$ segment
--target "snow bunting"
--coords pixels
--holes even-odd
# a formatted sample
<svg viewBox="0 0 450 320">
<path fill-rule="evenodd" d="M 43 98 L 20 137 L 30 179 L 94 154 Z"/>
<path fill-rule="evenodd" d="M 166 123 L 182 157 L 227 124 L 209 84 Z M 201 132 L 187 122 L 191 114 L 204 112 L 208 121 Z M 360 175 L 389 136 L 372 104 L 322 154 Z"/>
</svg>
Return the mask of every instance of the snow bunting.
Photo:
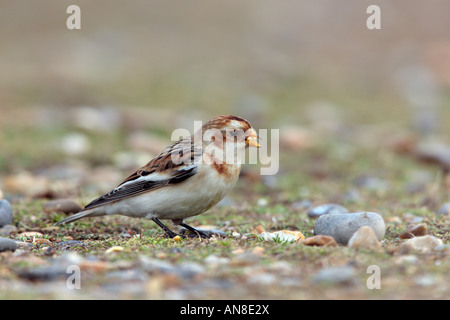
<svg viewBox="0 0 450 320">
<path fill-rule="evenodd" d="M 249 146 L 259 147 L 257 134 L 248 121 L 240 117 L 228 115 L 221 115 L 211 119 L 191 136 L 185 137 L 164 149 L 160 154 L 128 177 L 118 186 L 108 193 L 92 201 L 79 212 L 57 223 L 58 225 L 72 222 L 85 217 L 92 217 L 117 214 L 126 216 L 151 219 L 172 238 L 178 235 L 162 223 L 159 219 L 170 219 L 174 224 L 182 226 L 199 236 L 207 238 L 209 235 L 184 223 L 185 218 L 203 213 L 218 203 L 234 186 L 239 176 L 241 167 L 241 158 L 245 148 Z"/>
</svg>

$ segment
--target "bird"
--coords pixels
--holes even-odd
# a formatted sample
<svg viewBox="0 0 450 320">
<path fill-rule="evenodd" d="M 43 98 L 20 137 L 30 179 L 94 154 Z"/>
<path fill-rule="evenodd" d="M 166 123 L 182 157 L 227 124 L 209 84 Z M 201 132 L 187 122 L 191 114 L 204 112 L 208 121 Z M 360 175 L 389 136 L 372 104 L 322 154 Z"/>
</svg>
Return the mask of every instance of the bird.
<svg viewBox="0 0 450 320">
<path fill-rule="evenodd" d="M 79 212 L 56 223 L 56 225 L 62 225 L 73 222 L 82 218 L 110 215 L 120 215 L 137 218 L 145 218 L 153 221 L 171 238 L 178 236 L 185 237 L 174 232 L 159 220 L 171 220 L 174 225 L 179 225 L 190 231 L 192 235 L 209 238 L 211 234 L 192 227 L 185 223 L 184 219 L 204 213 L 218 203 L 235 186 L 240 174 L 243 154 L 248 147 L 260 148 L 259 137 L 255 130 L 248 121 L 240 117 L 231 115 L 221 115 L 213 118 L 208 121 L 192 135 L 183 137 L 167 147 L 157 156 L 131 174 L 114 189 L 90 202 Z"/>
</svg>

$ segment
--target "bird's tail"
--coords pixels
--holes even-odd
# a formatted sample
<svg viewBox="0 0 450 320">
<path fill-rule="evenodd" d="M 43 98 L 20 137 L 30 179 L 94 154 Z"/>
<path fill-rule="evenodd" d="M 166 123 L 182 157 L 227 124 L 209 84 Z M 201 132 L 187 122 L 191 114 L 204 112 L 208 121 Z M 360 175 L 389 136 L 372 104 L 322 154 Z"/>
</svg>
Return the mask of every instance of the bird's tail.
<svg viewBox="0 0 450 320">
<path fill-rule="evenodd" d="M 92 217 L 100 215 L 102 215 L 103 214 L 99 214 L 94 210 L 84 210 L 60 221 L 56 223 L 55 222 L 55 226 L 70 223 L 85 217 Z"/>
</svg>

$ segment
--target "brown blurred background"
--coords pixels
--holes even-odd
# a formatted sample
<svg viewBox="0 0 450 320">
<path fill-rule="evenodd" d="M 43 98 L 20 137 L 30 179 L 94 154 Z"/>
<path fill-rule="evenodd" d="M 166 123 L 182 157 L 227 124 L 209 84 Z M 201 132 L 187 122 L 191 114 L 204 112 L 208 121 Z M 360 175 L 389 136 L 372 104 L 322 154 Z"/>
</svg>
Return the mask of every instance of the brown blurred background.
<svg viewBox="0 0 450 320">
<path fill-rule="evenodd" d="M 126 126 L 170 130 L 183 124 L 186 119 L 206 119 L 216 114 L 233 113 L 250 118 L 259 125 L 267 128 L 278 127 L 286 123 L 307 124 L 318 117 L 333 117 L 342 113 L 352 121 L 418 125 L 423 131 L 448 130 L 444 122 L 449 110 L 448 94 L 450 87 L 450 2 L 445 0 L 419 1 L 352 1 L 348 0 L 286 1 L 137 1 L 48 1 L 0 0 L 0 125 L 3 131 L 3 140 L 19 139 L 17 127 L 69 126 L 68 111 L 83 107 L 123 110 Z M 81 30 L 66 29 L 67 7 L 73 3 L 81 7 Z M 381 30 L 366 29 L 367 7 L 374 3 L 381 7 Z M 3 150 L 3 166 L 7 154 L 13 156 L 14 152 Z"/>
</svg>

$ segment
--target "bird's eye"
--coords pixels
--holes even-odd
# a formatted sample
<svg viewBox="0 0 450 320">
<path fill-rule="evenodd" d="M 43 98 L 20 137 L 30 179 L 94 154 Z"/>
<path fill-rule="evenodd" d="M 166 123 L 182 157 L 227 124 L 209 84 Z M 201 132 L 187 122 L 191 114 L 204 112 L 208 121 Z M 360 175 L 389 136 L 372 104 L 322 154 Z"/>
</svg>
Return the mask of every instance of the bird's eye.
<svg viewBox="0 0 450 320">
<path fill-rule="evenodd" d="M 231 131 L 230 130 L 230 135 L 233 136 L 237 136 L 237 130 L 235 129 Z"/>
</svg>

